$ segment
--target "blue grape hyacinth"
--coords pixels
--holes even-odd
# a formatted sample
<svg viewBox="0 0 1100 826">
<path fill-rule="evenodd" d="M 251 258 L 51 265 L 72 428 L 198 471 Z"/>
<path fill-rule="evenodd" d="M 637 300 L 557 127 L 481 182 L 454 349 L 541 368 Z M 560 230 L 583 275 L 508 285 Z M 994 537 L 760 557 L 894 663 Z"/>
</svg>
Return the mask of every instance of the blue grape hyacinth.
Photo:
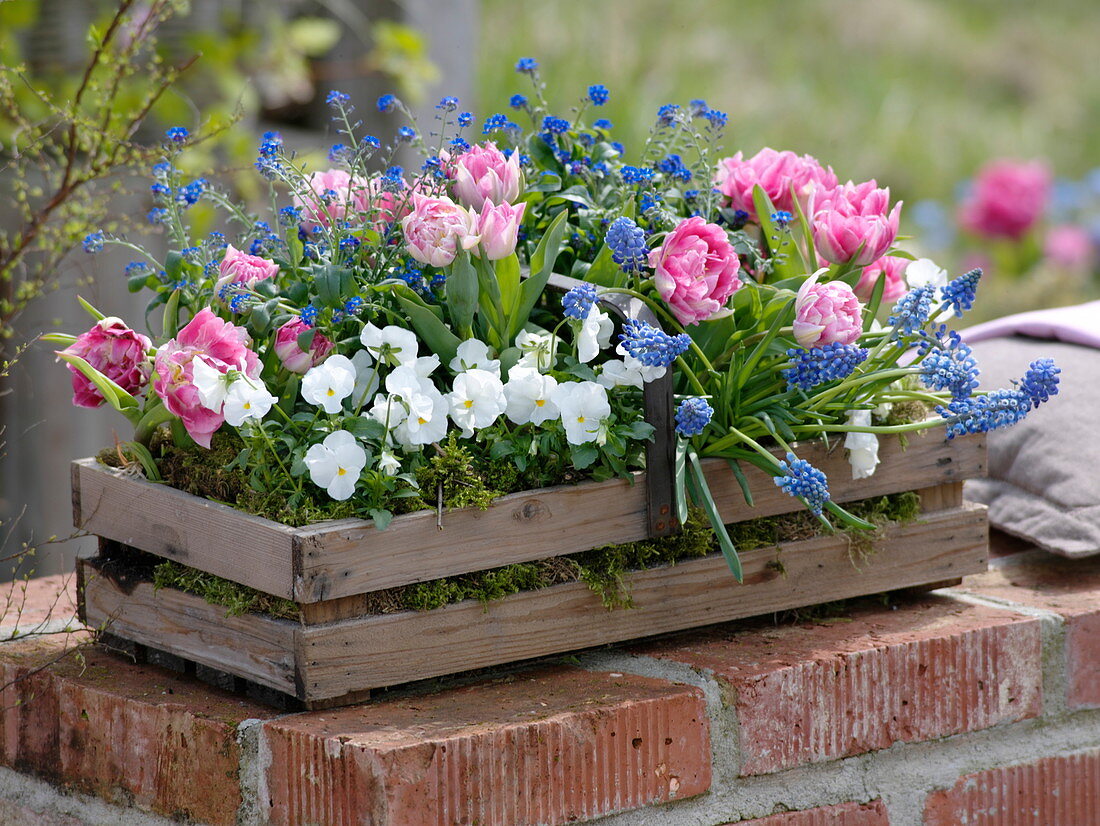
<svg viewBox="0 0 1100 826">
<path fill-rule="evenodd" d="M 787 390 L 798 388 L 807 390 L 829 381 L 846 378 L 864 361 L 868 358 L 869 351 L 854 344 L 845 345 L 837 342 L 809 349 L 797 348 L 788 349 L 786 355 L 792 360 L 792 367 L 783 370 L 783 376 L 787 382 Z"/>
<path fill-rule="evenodd" d="M 645 232 L 632 219 L 625 217 L 620 217 L 611 224 L 605 236 L 605 242 L 611 251 L 613 260 L 625 271 L 639 271 L 645 267 L 649 251 L 645 243 Z"/>
<path fill-rule="evenodd" d="M 699 435 L 711 421 L 714 411 L 706 399 L 699 397 L 693 397 L 682 400 L 675 413 L 676 433 L 685 438 Z"/>
<path fill-rule="evenodd" d="M 578 285 L 569 290 L 562 298 L 562 303 L 565 315 L 582 321 L 587 318 L 597 298 L 596 285 L 586 282 Z"/>
<path fill-rule="evenodd" d="M 620 337 L 624 350 L 647 367 L 666 367 L 670 365 L 687 350 L 691 343 L 690 337 L 684 332 L 673 337 L 644 321 L 629 318 L 623 325 L 623 331 Z"/>
<path fill-rule="evenodd" d="M 792 453 L 788 452 L 785 460 L 778 464 L 785 475 L 774 477 L 775 484 L 793 497 L 801 497 L 813 513 L 820 515 L 825 505 L 830 499 L 827 478 L 823 472 L 813 467 L 808 461 L 799 459 Z"/>
</svg>

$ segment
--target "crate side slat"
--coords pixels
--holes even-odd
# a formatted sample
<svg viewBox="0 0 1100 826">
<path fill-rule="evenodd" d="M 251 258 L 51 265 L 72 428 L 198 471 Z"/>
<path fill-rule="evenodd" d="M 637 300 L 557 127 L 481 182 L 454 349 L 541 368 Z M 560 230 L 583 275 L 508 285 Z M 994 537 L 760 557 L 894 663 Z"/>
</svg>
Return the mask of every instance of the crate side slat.
<svg viewBox="0 0 1100 826">
<path fill-rule="evenodd" d="M 855 573 L 845 536 L 820 537 L 775 548 L 761 548 L 742 554 L 746 583 L 735 585 L 721 556 L 631 574 L 629 578 L 634 609 L 608 611 L 584 583 L 570 583 L 512 596 L 486 605 L 470 601 L 426 612 L 375 616 L 304 628 L 300 637 L 300 666 L 307 698 L 337 697 L 355 689 L 382 686 L 794 608 L 949 579 L 984 570 L 987 560 L 988 530 L 984 507 L 968 504 L 960 508 L 932 513 L 911 524 L 893 527 Z"/>
<path fill-rule="evenodd" d="M 487 511 L 474 508 L 444 512 L 441 531 L 434 510 L 396 517 L 384 531 L 377 531 L 371 523 L 349 521 L 298 532 L 301 574 L 296 583 L 296 601 L 306 603 L 327 600 L 531 560 L 589 550 L 602 545 L 635 541 L 648 537 L 645 481 L 612 480 L 517 493 L 497 499 Z"/>
<path fill-rule="evenodd" d="M 92 561 L 78 560 L 84 582 L 79 602 L 87 624 L 124 639 L 153 647 L 183 658 L 227 672 L 291 695 L 297 692 L 294 653 L 299 624 L 258 615 L 226 616 L 225 609 L 188 594 L 168 588 L 155 590 L 150 583 L 142 583 L 128 593 L 97 572 Z"/>
<path fill-rule="evenodd" d="M 171 487 L 119 475 L 92 459 L 73 462 L 74 498 L 74 522 L 77 528 L 181 563 L 281 597 L 293 598 L 293 529 L 184 492 Z"/>
<path fill-rule="evenodd" d="M 907 446 L 903 447 L 899 438 L 880 438 L 879 456 L 880 464 L 872 477 L 854 480 L 843 444 L 843 434 L 833 441 L 830 449 L 819 441 L 798 447 L 798 455 L 825 473 L 828 478 L 831 497 L 836 502 L 852 501 L 887 494 L 919 489 L 986 475 L 987 471 L 985 437 L 980 435 L 946 441 L 940 430 L 909 434 Z M 753 508 L 746 504 L 740 487 L 727 463 L 720 459 L 708 459 L 703 462 L 708 485 L 724 520 L 728 523 L 787 513 L 801 506 L 782 490 L 777 488 L 769 475 L 747 463 L 740 463 L 754 498 Z"/>
</svg>

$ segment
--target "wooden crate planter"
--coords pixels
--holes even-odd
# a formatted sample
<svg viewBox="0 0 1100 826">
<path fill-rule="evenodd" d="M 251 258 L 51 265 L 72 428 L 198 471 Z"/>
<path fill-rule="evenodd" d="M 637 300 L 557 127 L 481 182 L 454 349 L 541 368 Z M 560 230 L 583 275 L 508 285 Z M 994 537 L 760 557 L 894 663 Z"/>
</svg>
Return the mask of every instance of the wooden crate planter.
<svg viewBox="0 0 1100 826">
<path fill-rule="evenodd" d="M 987 527 L 984 508 L 961 501 L 961 480 L 985 473 L 985 445 L 982 436 L 945 442 L 939 433 L 912 437 L 904 450 L 897 439 L 882 439 L 882 464 L 872 478 L 853 482 L 842 447 L 809 446 L 799 454 L 828 474 L 834 499 L 841 502 L 909 490 L 921 491 L 924 512 L 915 522 L 889 527 L 870 555 L 853 562 L 846 535 L 826 536 L 742 553 L 744 585 L 736 585 L 720 555 L 634 573 L 627 577 L 635 608 L 608 610 L 582 581 L 516 594 L 486 605 L 471 600 L 430 611 L 375 615 L 364 612 L 364 594 L 381 589 L 643 539 L 651 534 L 644 480 L 616 480 L 522 492 L 503 497 L 487 510 L 447 511 L 440 531 L 433 511 L 396 517 L 383 533 L 361 520 L 339 520 L 294 529 L 82 460 L 73 464 L 74 521 L 88 532 L 297 602 L 302 612 L 300 623 L 253 614 L 234 617 L 197 597 L 145 583 L 124 586 L 96 574 L 96 560 L 82 561 L 81 615 L 93 626 L 108 623 L 111 634 L 233 674 L 292 696 L 314 707 L 361 698 L 364 690 L 849 597 L 952 580 L 986 567 Z M 746 470 L 756 501 L 749 509 L 727 465 L 707 462 L 708 483 L 727 523 L 790 512 L 801 507 L 760 471 Z"/>
</svg>

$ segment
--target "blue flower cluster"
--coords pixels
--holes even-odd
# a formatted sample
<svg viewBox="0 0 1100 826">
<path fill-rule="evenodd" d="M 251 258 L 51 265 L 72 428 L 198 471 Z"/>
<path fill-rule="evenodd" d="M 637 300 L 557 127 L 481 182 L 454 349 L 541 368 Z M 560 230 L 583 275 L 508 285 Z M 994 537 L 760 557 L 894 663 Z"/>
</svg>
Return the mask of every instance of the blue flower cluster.
<svg viewBox="0 0 1100 826">
<path fill-rule="evenodd" d="M 975 268 L 948 283 L 943 289 L 943 297 L 945 302 L 953 308 L 955 316 L 962 317 L 963 313 L 972 307 L 976 297 L 976 289 L 983 272 L 980 268 Z"/>
<path fill-rule="evenodd" d="M 434 108 L 447 112 L 451 112 L 456 110 L 459 104 L 459 99 L 454 96 L 444 96 Z"/>
<path fill-rule="evenodd" d="M 1028 395 L 1034 407 L 1049 400 L 1050 396 L 1058 395 L 1059 375 L 1061 371 L 1051 358 L 1040 358 L 1031 363 L 1021 382 L 1020 389 Z"/>
<path fill-rule="evenodd" d="M 786 355 L 792 360 L 792 366 L 783 371 L 783 376 L 787 383 L 787 390 L 797 388 L 808 390 L 826 382 L 846 378 L 863 362 L 868 358 L 869 351 L 854 344 L 845 345 L 837 342 L 826 345 L 807 349 L 799 348 L 788 349 Z"/>
<path fill-rule="evenodd" d="M 543 118 L 541 129 L 544 132 L 556 135 L 565 133 L 569 130 L 571 125 L 568 120 L 556 116 L 548 115 Z"/>
<path fill-rule="evenodd" d="M 533 58 L 527 57 L 523 57 L 518 60 L 515 66 L 515 70 L 519 73 L 533 74 L 537 71 L 538 65 L 537 61 Z"/>
<path fill-rule="evenodd" d="M 682 400 L 675 413 L 676 430 L 679 435 L 686 438 L 698 435 L 702 432 L 712 419 L 714 411 L 710 404 L 702 397 L 693 397 Z"/>
<path fill-rule="evenodd" d="M 648 367 L 668 367 L 689 348 L 692 339 L 684 332 L 673 337 L 646 322 L 636 319 L 628 319 L 623 325 L 623 331 L 620 336 L 623 347 L 629 354 Z"/>
<path fill-rule="evenodd" d="M 587 318 L 597 298 L 596 285 L 586 282 L 569 289 L 562 298 L 562 303 L 565 315 L 574 319 L 583 320 Z"/>
<path fill-rule="evenodd" d="M 920 366 L 920 377 L 925 386 L 935 390 L 946 390 L 951 392 L 953 399 L 959 400 L 968 398 L 978 386 L 979 367 L 970 347 L 962 341 L 959 333 L 952 331 L 945 336 L 945 328 L 941 328 L 937 337 L 927 336 L 920 346 L 920 351 L 924 358 Z"/>
<path fill-rule="evenodd" d="M 189 130 L 183 126 L 170 127 L 166 132 L 166 136 L 169 141 L 174 144 L 180 145 L 186 142 L 190 136 Z"/>
<path fill-rule="evenodd" d="M 527 106 L 527 98 L 521 94 L 516 93 L 512 95 L 509 101 L 510 106 L 515 109 L 520 109 Z"/>
<path fill-rule="evenodd" d="M 407 143 L 412 141 L 416 137 L 416 133 L 415 129 L 409 126 L 401 126 L 397 131 L 397 138 L 399 142 Z"/>
<path fill-rule="evenodd" d="M 392 94 L 384 94 L 378 98 L 377 104 L 377 109 L 381 112 L 390 112 L 397 108 L 397 98 Z"/>
<path fill-rule="evenodd" d="M 351 100 L 350 95 L 336 90 L 330 90 L 326 97 L 326 104 L 337 110 L 341 110 L 346 109 L 350 111 L 349 105 Z"/>
<path fill-rule="evenodd" d="M 660 106 L 657 113 L 657 122 L 659 126 L 671 126 L 675 121 L 680 109 L 679 104 L 670 103 Z"/>
<path fill-rule="evenodd" d="M 926 285 L 914 289 L 902 296 L 895 305 L 891 314 L 888 318 L 888 324 L 892 326 L 891 335 L 892 340 L 897 341 L 902 338 L 914 336 L 927 322 L 930 316 L 935 288 L 931 285 Z"/>
<path fill-rule="evenodd" d="M 827 479 L 823 472 L 813 467 L 808 461 L 799 459 L 792 453 L 787 453 L 786 460 L 779 463 L 784 475 L 775 477 L 775 484 L 793 497 L 801 497 L 812 512 L 819 515 L 830 498 Z"/>
<path fill-rule="evenodd" d="M 685 183 L 692 180 L 692 172 L 685 165 L 680 155 L 676 154 L 669 154 L 668 156 L 657 163 L 657 168 L 674 180 L 678 180 Z"/>
<path fill-rule="evenodd" d="M 624 165 L 619 171 L 625 184 L 640 184 L 648 182 L 652 180 L 654 176 L 654 170 L 649 168 Z"/>
<path fill-rule="evenodd" d="M 611 224 L 605 236 L 605 242 L 611 251 L 613 260 L 625 271 L 640 271 L 647 265 L 647 256 L 649 251 L 645 243 L 645 232 L 632 220 L 624 216 L 617 219 Z"/>
<path fill-rule="evenodd" d="M 594 106 L 602 106 L 606 104 L 609 98 L 609 91 L 604 85 L 596 84 L 588 87 L 587 98 Z"/>
<path fill-rule="evenodd" d="M 82 244 L 84 252 L 91 254 L 97 253 L 103 249 L 105 240 L 103 231 L 97 231 L 87 235 L 83 240 Z"/>
<path fill-rule="evenodd" d="M 791 212 L 784 210 L 780 210 L 770 214 L 770 220 L 781 228 L 787 228 L 793 219 L 793 216 Z"/>
<path fill-rule="evenodd" d="M 946 407 L 940 406 L 935 409 L 946 421 L 946 438 L 951 439 L 960 435 L 990 431 L 1013 425 L 1024 419 L 1029 412 L 1058 393 L 1060 370 L 1050 358 L 1040 358 L 1031 363 L 1022 380 L 1017 387 L 996 390 L 976 397 L 952 400 Z"/>
<path fill-rule="evenodd" d="M 318 314 L 318 308 L 311 304 L 302 308 L 299 313 L 300 319 L 304 325 L 312 327 L 316 322 Z"/>
</svg>

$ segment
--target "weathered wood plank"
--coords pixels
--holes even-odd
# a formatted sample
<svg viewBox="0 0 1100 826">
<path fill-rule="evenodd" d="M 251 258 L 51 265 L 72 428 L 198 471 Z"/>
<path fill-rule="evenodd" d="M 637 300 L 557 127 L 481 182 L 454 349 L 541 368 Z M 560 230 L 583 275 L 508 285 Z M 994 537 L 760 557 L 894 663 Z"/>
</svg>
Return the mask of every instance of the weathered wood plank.
<svg viewBox="0 0 1100 826">
<path fill-rule="evenodd" d="M 224 671 L 291 695 L 298 694 L 295 664 L 296 635 L 301 627 L 295 622 L 256 615 L 226 616 L 224 608 L 209 604 L 200 598 L 172 589 L 155 590 L 150 583 L 142 583 L 128 593 L 97 572 L 92 561 L 77 560 L 82 570 L 84 589 L 80 603 L 87 623 L 95 627 L 103 626 L 109 634 Z"/>
<path fill-rule="evenodd" d="M 293 529 L 169 487 L 121 475 L 90 458 L 73 462 L 74 523 L 77 528 L 282 597 L 293 598 Z"/>
<path fill-rule="evenodd" d="M 516 595 L 487 605 L 466 602 L 423 613 L 409 612 L 358 619 L 304 628 L 300 636 L 300 667 L 307 699 L 336 697 L 353 690 L 376 687 L 662 633 L 828 601 L 946 580 L 983 570 L 987 560 L 988 531 L 984 506 L 966 505 L 960 508 L 932 513 L 911 524 L 893 527 L 871 555 L 853 563 L 845 536 L 821 537 L 776 548 L 757 549 L 741 555 L 746 578 L 743 587 L 733 582 L 720 556 L 639 572 L 629 577 L 635 609 L 607 611 L 584 583 L 570 583 Z"/>
<path fill-rule="evenodd" d="M 963 501 L 963 481 L 955 481 L 920 489 L 916 492 L 920 498 L 922 512 L 928 512 L 952 508 L 960 506 Z"/>
<path fill-rule="evenodd" d="M 919 489 L 985 475 L 987 470 L 984 436 L 978 435 L 946 441 L 939 430 L 908 435 L 908 446 L 903 448 L 899 438 L 880 438 L 880 464 L 875 474 L 868 478 L 853 480 L 842 437 L 833 441 L 828 449 L 821 441 L 798 446 L 798 455 L 826 473 L 832 499 L 837 502 L 852 501 L 890 493 Z M 789 512 L 800 505 L 777 486 L 769 475 L 746 463 L 741 464 L 753 495 L 754 507 L 747 506 L 740 487 L 725 460 L 711 459 L 703 462 L 708 484 L 725 522 L 730 523 Z"/>
<path fill-rule="evenodd" d="M 648 536 L 644 481 L 613 480 L 522 492 L 500 498 L 486 511 L 473 508 L 444 513 L 442 530 L 438 529 L 435 511 L 424 511 L 395 518 L 384 532 L 377 531 L 372 523 L 353 520 L 318 525 L 297 531 L 302 573 L 295 581 L 295 599 L 301 603 L 326 600 L 520 562 L 583 551 L 606 544 L 636 541 Z"/>
</svg>

